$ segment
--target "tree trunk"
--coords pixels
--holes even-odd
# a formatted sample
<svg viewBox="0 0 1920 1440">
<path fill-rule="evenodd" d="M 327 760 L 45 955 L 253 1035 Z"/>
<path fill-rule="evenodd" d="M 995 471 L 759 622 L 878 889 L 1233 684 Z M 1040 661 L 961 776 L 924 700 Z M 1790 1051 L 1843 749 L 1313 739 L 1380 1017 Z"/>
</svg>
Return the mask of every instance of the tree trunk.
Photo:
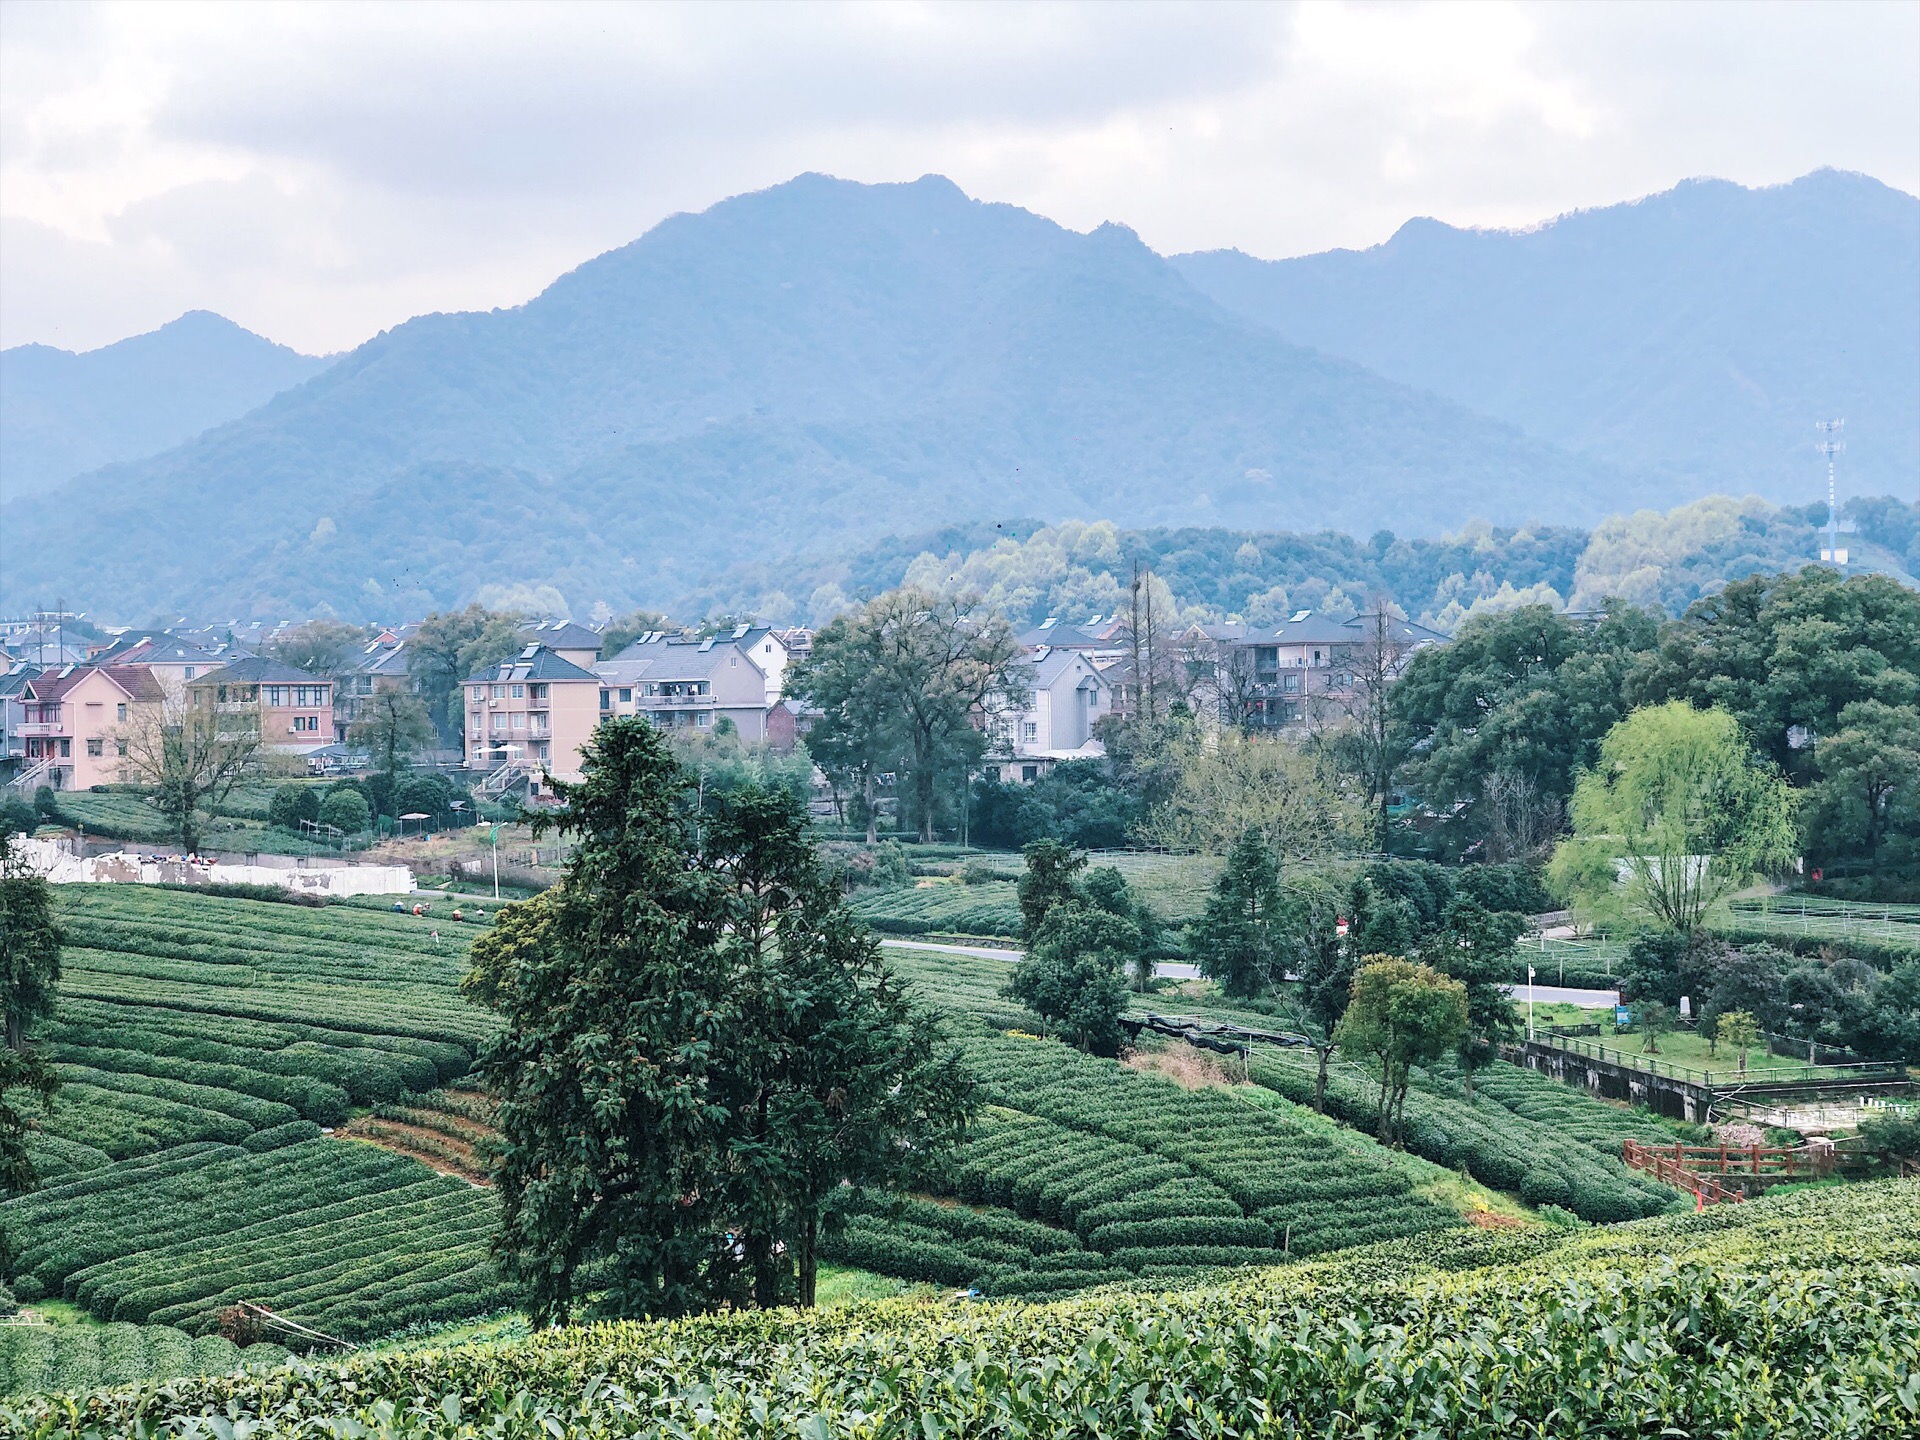
<svg viewBox="0 0 1920 1440">
<path fill-rule="evenodd" d="M 866 811 L 866 843 L 870 846 L 877 844 L 877 819 L 875 810 L 874 777 L 870 764 L 864 772 L 864 795 Z"/>
<path fill-rule="evenodd" d="M 810 1208 L 803 1214 L 796 1238 L 799 1303 L 802 1308 L 813 1308 L 816 1303 L 817 1284 L 819 1219 L 816 1211 Z"/>
<path fill-rule="evenodd" d="M 1377 1138 L 1383 1143 L 1391 1143 L 1391 1114 L 1392 1082 L 1389 1068 L 1383 1065 L 1383 1077 L 1378 1105 L 1379 1109 L 1377 1129 Z"/>
<path fill-rule="evenodd" d="M 931 735 L 916 736 L 915 792 L 920 809 L 919 837 L 922 843 L 933 843 L 933 825 L 934 776 L 933 771 L 933 746 Z"/>
<path fill-rule="evenodd" d="M 1329 1069 L 1330 1057 L 1332 1046 L 1316 1047 L 1318 1066 L 1315 1085 L 1313 1108 L 1318 1113 L 1325 1114 L 1325 1100 Z"/>
</svg>

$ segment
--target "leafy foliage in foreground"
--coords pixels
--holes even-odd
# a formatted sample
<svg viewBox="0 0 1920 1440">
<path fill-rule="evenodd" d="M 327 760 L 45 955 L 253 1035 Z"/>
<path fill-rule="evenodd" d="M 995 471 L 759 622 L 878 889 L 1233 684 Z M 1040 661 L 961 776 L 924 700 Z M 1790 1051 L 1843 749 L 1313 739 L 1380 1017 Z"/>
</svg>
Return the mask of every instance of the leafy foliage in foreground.
<svg viewBox="0 0 1920 1440">
<path fill-rule="evenodd" d="M 13 1417 L 25 1436 L 222 1435 L 244 1418 L 251 1436 L 672 1436 L 731 1437 L 850 1434 L 895 1440 L 936 1436 L 1317 1434 L 1327 1436 L 1602 1437 L 1650 1435 L 1885 1437 L 1920 1434 L 1920 1268 L 1920 1188 L 1898 1183 L 1800 1194 L 1599 1231 L 1425 1236 L 1205 1289 L 1158 1295 L 1107 1293 L 1044 1307 L 891 1302 L 817 1313 L 770 1312 L 651 1325 L 624 1323 L 552 1331 L 514 1344 L 371 1356 L 330 1367 L 140 1389 L 75 1405 L 40 1401 Z"/>
</svg>

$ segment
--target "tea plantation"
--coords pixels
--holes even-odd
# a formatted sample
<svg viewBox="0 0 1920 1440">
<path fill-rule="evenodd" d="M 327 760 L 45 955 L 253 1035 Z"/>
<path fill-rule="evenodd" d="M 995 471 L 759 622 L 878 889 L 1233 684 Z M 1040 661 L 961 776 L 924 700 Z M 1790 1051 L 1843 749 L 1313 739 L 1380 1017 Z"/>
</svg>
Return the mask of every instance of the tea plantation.
<svg viewBox="0 0 1920 1440">
<path fill-rule="evenodd" d="M 495 1204 L 484 1190 L 371 1146 L 318 1137 L 356 1107 L 396 1104 L 467 1072 L 487 1021 L 456 994 L 474 926 L 348 907 L 311 908 L 132 886 L 58 886 L 56 896 L 68 937 L 58 1011 L 35 1034 L 63 1085 L 30 1147 L 43 1178 L 39 1190 L 0 1205 L 0 1219 L 18 1251 L 7 1277 L 23 1300 L 64 1296 L 103 1318 L 211 1335 L 223 1308 L 241 1300 L 267 1306 L 297 1322 L 350 1341 L 420 1321 L 455 1318 L 503 1303 L 486 1250 Z"/>
<path fill-rule="evenodd" d="M 259 1437 L 699 1436 L 705 1439 L 846 1435 L 905 1440 L 947 1436 L 1417 1436 L 1464 1440 L 1528 1437 L 1760 1436 L 1863 1440 L 1920 1435 L 1920 1186 L 1889 1183 L 1812 1191 L 1610 1228 L 1423 1235 L 1167 1294 L 1117 1290 L 1041 1306 L 891 1300 L 826 1312 L 759 1312 L 669 1323 L 618 1323 L 551 1331 L 523 1341 L 385 1353 L 267 1375 L 148 1385 L 68 1404 L 29 1401 L 9 1421 L 21 1436 L 240 1435 Z"/>
</svg>

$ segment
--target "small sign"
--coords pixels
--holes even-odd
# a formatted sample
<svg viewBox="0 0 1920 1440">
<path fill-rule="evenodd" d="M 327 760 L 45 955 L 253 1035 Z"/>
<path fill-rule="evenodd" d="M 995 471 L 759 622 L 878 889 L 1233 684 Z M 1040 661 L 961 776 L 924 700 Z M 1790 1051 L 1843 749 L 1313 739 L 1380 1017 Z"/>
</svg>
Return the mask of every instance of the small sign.
<svg viewBox="0 0 1920 1440">
<path fill-rule="evenodd" d="M 1691 1018 L 1691 1006 L 1690 997 L 1683 995 L 1679 1001 L 1679 1015 L 1683 1018 Z"/>
<path fill-rule="evenodd" d="M 1618 1004 L 1615 1008 L 1615 1022 L 1617 1026 L 1624 1026 L 1632 1023 L 1632 1013 L 1628 1006 Z"/>
</svg>

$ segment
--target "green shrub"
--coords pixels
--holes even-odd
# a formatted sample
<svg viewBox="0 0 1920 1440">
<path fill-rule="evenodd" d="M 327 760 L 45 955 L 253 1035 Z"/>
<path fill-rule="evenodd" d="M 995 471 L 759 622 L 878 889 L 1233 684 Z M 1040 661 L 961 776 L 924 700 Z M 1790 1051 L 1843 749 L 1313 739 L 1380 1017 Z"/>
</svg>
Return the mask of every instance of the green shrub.
<svg viewBox="0 0 1920 1440">
<path fill-rule="evenodd" d="M 372 827 L 372 814 L 366 798 L 356 788 L 331 792 L 320 805 L 318 818 L 321 824 L 332 827 L 349 835 L 361 834 Z"/>
<path fill-rule="evenodd" d="M 320 821 L 321 801 L 319 793 L 315 787 L 302 784 L 286 784 L 275 789 L 268 807 L 267 818 L 269 824 L 279 829 L 296 832 L 300 830 L 304 821 L 309 824 Z"/>
</svg>

